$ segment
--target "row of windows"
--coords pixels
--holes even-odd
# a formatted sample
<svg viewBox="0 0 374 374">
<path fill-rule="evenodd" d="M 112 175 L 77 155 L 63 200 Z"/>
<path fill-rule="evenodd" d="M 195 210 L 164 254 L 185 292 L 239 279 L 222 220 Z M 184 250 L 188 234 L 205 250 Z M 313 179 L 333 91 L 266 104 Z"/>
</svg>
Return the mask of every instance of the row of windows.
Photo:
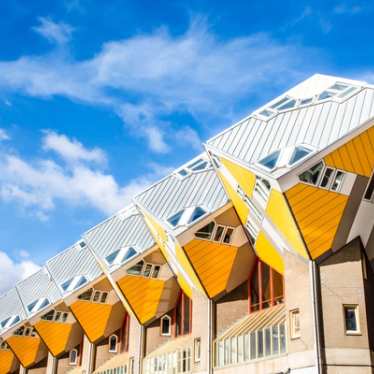
<svg viewBox="0 0 374 374">
<path fill-rule="evenodd" d="M 222 225 L 217 224 L 213 221 L 212 221 L 200 229 L 195 233 L 195 237 L 200 239 L 204 239 L 227 244 L 231 243 L 232 235 L 234 231 L 234 228 Z"/>
<path fill-rule="evenodd" d="M 97 374 L 127 374 L 128 372 L 128 367 L 127 365 L 123 365 L 115 368 L 109 369 L 108 369 L 101 371 L 95 373 Z"/>
<path fill-rule="evenodd" d="M 185 167 L 181 169 L 179 169 L 176 173 L 178 177 L 183 178 L 187 177 L 189 175 L 194 172 L 203 171 L 209 169 L 211 166 L 208 160 L 203 159 L 205 158 L 201 158 L 194 161 L 193 161 Z"/>
<path fill-rule="evenodd" d="M 103 291 L 95 290 L 91 288 L 80 295 L 79 294 L 78 299 L 82 300 L 89 301 L 96 303 L 105 303 L 107 300 L 108 296 L 108 292 Z"/>
<path fill-rule="evenodd" d="M 14 335 L 19 336 L 30 336 L 34 337 L 37 336 L 36 330 L 32 327 L 28 327 L 22 326 L 14 332 Z"/>
<path fill-rule="evenodd" d="M 184 373 L 191 373 L 191 362 L 192 358 L 191 356 L 192 350 L 188 347 L 180 350 L 155 357 L 150 358 L 145 360 L 144 365 L 144 374 L 167 374 L 171 373 L 175 374 Z"/>
<path fill-rule="evenodd" d="M 187 225 L 191 224 L 202 217 L 207 213 L 205 209 L 199 206 L 195 207 L 189 207 L 181 210 L 171 216 L 167 219 L 167 222 L 174 228 L 178 227 L 179 226 Z"/>
<path fill-rule="evenodd" d="M 48 298 L 41 298 L 39 299 L 34 301 L 27 306 L 28 311 L 31 313 L 35 313 L 40 310 L 44 308 L 50 304 L 50 302 Z"/>
<path fill-rule="evenodd" d="M 337 192 L 341 191 L 342 186 L 344 179 L 346 173 L 340 170 L 324 165 L 323 161 L 320 161 L 319 163 L 313 166 L 309 169 L 299 175 L 299 179 L 303 182 L 326 189 Z"/>
<path fill-rule="evenodd" d="M 41 319 L 49 321 L 60 322 L 64 323 L 65 322 L 67 321 L 69 314 L 68 312 L 64 312 L 53 310 L 50 311 L 41 317 Z"/>
<path fill-rule="evenodd" d="M 251 360 L 261 359 L 273 356 L 277 356 L 286 353 L 286 333 L 285 324 L 281 322 L 281 324 L 251 332 L 249 333 L 220 340 L 216 342 L 216 366 L 222 367 L 239 363 L 247 362 Z"/>
<path fill-rule="evenodd" d="M 160 265 L 150 264 L 152 263 L 147 263 L 143 261 L 140 261 L 135 265 L 127 270 L 127 273 L 133 275 L 141 275 L 145 277 L 148 277 L 157 278 L 159 274 L 161 267 Z"/>
</svg>

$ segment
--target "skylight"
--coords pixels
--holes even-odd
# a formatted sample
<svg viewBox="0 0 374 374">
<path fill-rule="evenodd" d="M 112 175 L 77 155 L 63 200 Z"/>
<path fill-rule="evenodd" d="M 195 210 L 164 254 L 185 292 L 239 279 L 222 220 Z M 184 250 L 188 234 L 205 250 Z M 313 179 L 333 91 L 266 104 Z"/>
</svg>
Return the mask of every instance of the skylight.
<svg viewBox="0 0 374 374">
<path fill-rule="evenodd" d="M 132 257 L 137 254 L 137 251 L 132 247 L 125 247 L 115 251 L 106 257 L 105 260 L 109 266 L 119 266 Z"/>
<path fill-rule="evenodd" d="M 270 170 L 274 169 L 277 163 L 280 153 L 280 151 L 275 151 L 258 162 L 265 167 Z"/>
<path fill-rule="evenodd" d="M 186 208 L 176 213 L 167 219 L 168 223 L 173 227 L 188 225 L 196 221 L 207 213 L 205 209 L 201 207 L 197 206 L 198 207 L 192 207 Z"/>
<path fill-rule="evenodd" d="M 289 162 L 289 165 L 292 165 L 299 161 L 311 153 L 311 150 L 302 146 L 296 146 Z"/>
<path fill-rule="evenodd" d="M 0 325 L 2 329 L 11 327 L 12 326 L 20 321 L 20 319 L 19 315 L 15 315 L 10 317 L 9 317 L 4 320 L 0 323 Z"/>
<path fill-rule="evenodd" d="M 200 158 L 192 162 L 183 168 L 177 171 L 177 175 L 183 178 L 191 174 L 191 173 L 206 170 L 210 168 L 211 166 L 208 160 L 207 160 L 203 158 Z"/>
<path fill-rule="evenodd" d="M 48 305 L 50 304 L 48 298 L 41 298 L 37 300 L 36 300 L 28 305 L 27 308 L 29 312 L 30 313 L 34 313 L 44 308 Z"/>
<path fill-rule="evenodd" d="M 61 289 L 65 292 L 64 293 L 70 292 L 79 288 L 89 281 L 87 279 L 85 276 L 81 275 L 78 275 L 60 284 Z"/>
</svg>

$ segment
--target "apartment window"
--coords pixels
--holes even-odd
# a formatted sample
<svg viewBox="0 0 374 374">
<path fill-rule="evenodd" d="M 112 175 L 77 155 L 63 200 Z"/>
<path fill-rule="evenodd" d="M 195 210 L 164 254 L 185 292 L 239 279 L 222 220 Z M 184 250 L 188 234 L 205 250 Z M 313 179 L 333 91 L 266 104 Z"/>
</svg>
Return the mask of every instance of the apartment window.
<svg viewBox="0 0 374 374">
<path fill-rule="evenodd" d="M 194 339 L 194 362 L 200 362 L 201 358 L 201 338 L 199 337 Z"/>
<path fill-rule="evenodd" d="M 211 239 L 212 234 L 215 228 L 215 223 L 212 221 L 205 226 L 198 230 L 195 234 L 196 237 L 204 239 Z"/>
<path fill-rule="evenodd" d="M 74 349 L 70 351 L 69 356 L 69 364 L 72 365 L 77 365 L 78 361 L 78 353 L 77 349 Z"/>
<path fill-rule="evenodd" d="M 300 314 L 299 309 L 295 309 L 295 310 L 290 311 L 290 329 L 291 339 L 295 339 L 300 338 Z"/>
<path fill-rule="evenodd" d="M 191 332 L 192 323 L 191 319 L 192 309 L 192 301 L 182 291 L 175 310 L 176 318 L 176 336 L 188 334 Z"/>
<path fill-rule="evenodd" d="M 299 179 L 304 182 L 314 185 L 317 185 L 318 182 L 324 166 L 323 162 L 322 161 L 312 167 L 301 174 L 299 175 Z"/>
<path fill-rule="evenodd" d="M 345 326 L 346 334 L 359 334 L 360 332 L 359 320 L 358 305 L 344 305 L 343 308 L 344 308 L 344 312 Z"/>
<path fill-rule="evenodd" d="M 174 214 L 167 219 L 168 223 L 174 228 L 178 226 L 188 225 L 201 218 L 202 217 L 207 213 L 205 209 L 199 206 L 195 207 L 189 207 L 182 210 Z"/>
<path fill-rule="evenodd" d="M 3 341 L 0 346 L 0 349 L 5 350 L 9 350 L 9 348 L 8 344 L 4 341 Z"/>
<path fill-rule="evenodd" d="M 339 170 L 338 170 L 335 175 L 334 180 L 331 186 L 331 190 L 339 192 L 341 189 L 345 174 L 345 173 Z"/>
<path fill-rule="evenodd" d="M 30 336 L 34 337 L 38 334 L 36 334 L 36 330 L 34 328 L 26 327 L 22 326 L 14 332 L 14 335 L 19 336 Z"/>
<path fill-rule="evenodd" d="M 117 347 L 118 339 L 117 335 L 111 335 L 109 338 L 109 352 L 114 353 L 118 352 L 117 351 Z"/>
<path fill-rule="evenodd" d="M 265 208 L 270 193 L 271 187 L 270 183 L 265 179 L 256 176 L 256 180 L 254 188 L 254 192 L 253 197 L 260 203 L 263 208 Z"/>
<path fill-rule="evenodd" d="M 145 263 L 144 261 L 140 261 L 135 265 L 127 270 L 127 273 L 133 275 L 141 275 L 145 277 L 150 277 L 157 278 L 159 274 L 161 267 L 160 265 L 156 265 L 149 263 Z"/>
<path fill-rule="evenodd" d="M 280 153 L 280 151 L 275 151 L 258 162 L 267 169 L 270 170 L 274 169 L 277 163 Z"/>
<path fill-rule="evenodd" d="M 78 296 L 78 299 L 82 300 L 89 301 L 96 303 L 105 303 L 107 300 L 108 296 L 108 292 L 97 290 L 90 289 Z"/>
<path fill-rule="evenodd" d="M 322 178 L 320 185 L 323 188 L 327 188 L 327 190 L 330 186 L 334 171 L 334 169 L 329 167 L 326 167 L 325 171 Z"/>
<path fill-rule="evenodd" d="M 220 225 L 217 225 L 216 232 L 215 231 L 214 241 L 220 242 L 224 231 L 225 229 L 225 227 Z"/>
<path fill-rule="evenodd" d="M 92 301 L 94 302 L 98 302 L 100 298 L 100 291 L 95 291 L 94 296 Z"/>
<path fill-rule="evenodd" d="M 161 335 L 164 336 L 171 336 L 171 326 L 172 324 L 171 317 L 167 315 L 165 315 L 160 319 Z"/>
<path fill-rule="evenodd" d="M 212 221 L 200 229 L 195 233 L 195 236 L 200 239 L 203 239 L 215 241 L 220 243 L 222 242 L 228 244 L 231 242 L 232 235 L 234 231 L 234 228 L 222 225 L 219 225 Z"/>
<path fill-rule="evenodd" d="M 234 229 L 232 228 L 227 228 L 224 236 L 223 241 L 224 243 L 229 244 L 231 241 L 232 236 Z"/>
<path fill-rule="evenodd" d="M 367 201 L 373 202 L 374 200 L 374 173 L 373 173 L 370 179 L 368 184 L 364 195 L 364 199 Z"/>
</svg>

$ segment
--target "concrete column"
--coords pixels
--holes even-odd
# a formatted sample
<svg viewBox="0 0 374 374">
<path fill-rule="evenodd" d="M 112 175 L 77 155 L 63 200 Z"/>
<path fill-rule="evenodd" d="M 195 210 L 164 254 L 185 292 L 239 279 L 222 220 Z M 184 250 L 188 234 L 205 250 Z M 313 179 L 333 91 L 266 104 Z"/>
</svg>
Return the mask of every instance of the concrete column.
<svg viewBox="0 0 374 374">
<path fill-rule="evenodd" d="M 144 332 L 145 334 L 144 328 L 137 320 L 135 317 L 131 316 L 130 318 L 129 339 L 129 357 L 133 360 L 132 364 L 133 366 L 132 373 L 129 374 L 142 374 L 142 364 L 144 352 Z"/>
<path fill-rule="evenodd" d="M 57 358 L 55 357 L 49 352 L 48 355 L 47 366 L 46 370 L 46 374 L 56 374 L 57 370 Z"/>
<path fill-rule="evenodd" d="M 20 364 L 19 373 L 20 374 L 27 374 L 27 369 L 21 365 Z"/>
<path fill-rule="evenodd" d="M 91 374 L 94 370 L 95 349 L 95 345 L 89 341 L 89 340 L 85 334 L 84 336 L 83 342 L 82 359 L 82 372 L 85 374 Z"/>
</svg>

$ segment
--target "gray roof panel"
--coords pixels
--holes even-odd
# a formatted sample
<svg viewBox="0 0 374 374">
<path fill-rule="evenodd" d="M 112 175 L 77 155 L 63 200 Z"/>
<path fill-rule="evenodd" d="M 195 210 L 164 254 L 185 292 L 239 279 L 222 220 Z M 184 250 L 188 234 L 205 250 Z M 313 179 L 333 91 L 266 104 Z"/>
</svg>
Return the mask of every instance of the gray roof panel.
<svg viewBox="0 0 374 374">
<path fill-rule="evenodd" d="M 25 320 L 26 316 L 21 300 L 19 296 L 16 288 L 12 288 L 6 293 L 0 297 L 0 333 L 3 333 L 11 327 L 6 325 L 6 321 L 12 316 L 15 324 L 21 321 Z M 15 319 L 18 315 L 19 319 Z"/>
</svg>

